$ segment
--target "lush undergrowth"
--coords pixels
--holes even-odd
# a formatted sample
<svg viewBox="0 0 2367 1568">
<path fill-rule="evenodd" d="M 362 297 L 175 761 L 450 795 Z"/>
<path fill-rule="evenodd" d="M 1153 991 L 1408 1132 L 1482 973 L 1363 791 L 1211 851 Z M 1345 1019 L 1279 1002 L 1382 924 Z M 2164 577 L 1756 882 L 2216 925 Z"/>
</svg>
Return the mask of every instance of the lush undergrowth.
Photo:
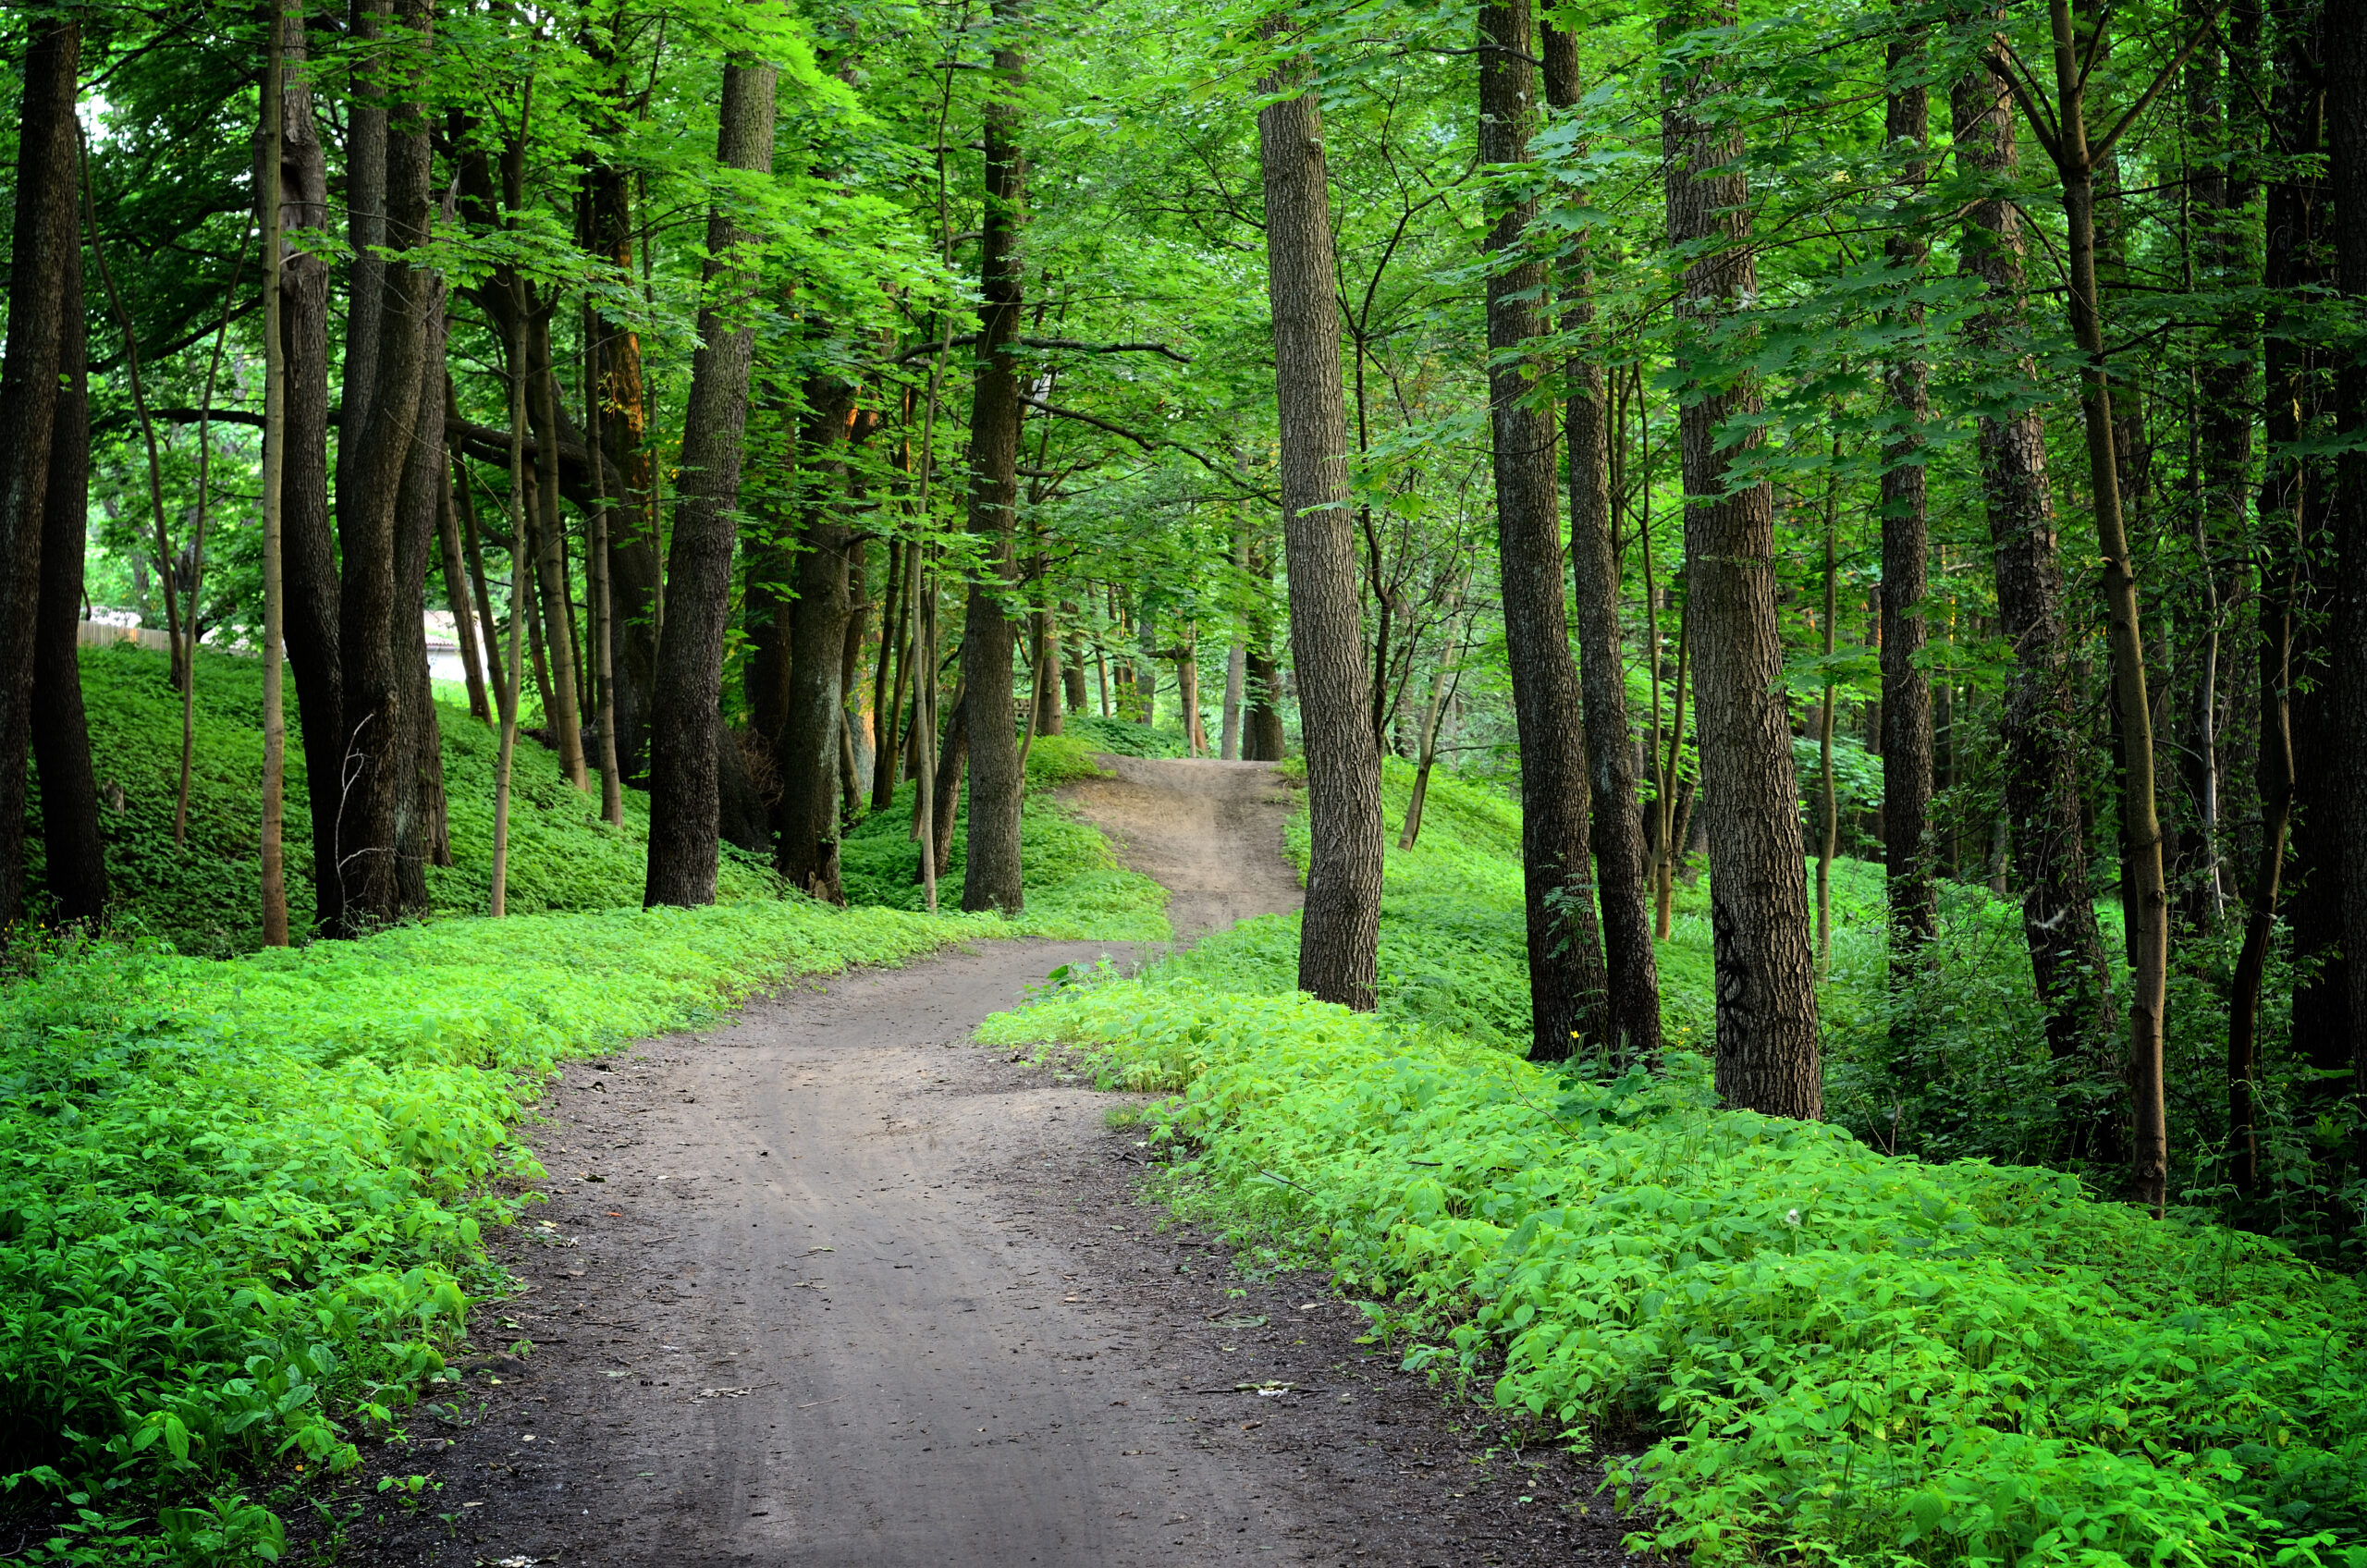
<svg viewBox="0 0 2367 1568">
<path fill-rule="evenodd" d="M 19 941 L 0 999 L 0 1469 L 16 1509 L 72 1506 L 53 1554 L 76 1562 L 245 1562 L 276 1550 L 277 1519 L 240 1491 L 278 1463 L 336 1471 L 352 1464 L 356 1439 L 396 1422 L 467 1333 L 471 1302 L 502 1284 L 483 1251 L 484 1227 L 518 1218 L 515 1180 L 540 1174 L 512 1131 L 558 1060 L 693 1022 L 785 976 L 892 961 L 971 937 L 1033 935 L 1119 940 L 1166 937 L 1163 888 L 1118 866 L 1105 840 L 1038 792 L 1023 823 L 1029 907 L 1019 920 L 859 906 L 918 902 L 898 814 L 856 826 L 846 849 L 852 909 L 784 897 L 760 864 L 727 860 L 727 902 L 700 911 L 640 910 L 647 800 L 629 791 L 625 828 L 608 829 L 539 746 L 520 748 L 509 919 L 469 918 L 486 896 L 494 737 L 457 709 L 441 714 L 455 867 L 429 872 L 439 918 L 358 940 L 261 953 L 254 902 L 261 670 L 250 660 L 203 656 L 189 844 L 170 842 L 179 718 L 159 656 L 128 649 L 86 652 L 83 667 L 116 896 L 107 939 L 49 949 Z M 1040 740 L 1030 753 L 1029 785 L 1039 792 L 1095 770 L 1081 744 Z M 300 753 L 290 749 L 290 892 L 301 900 L 309 883 Z M 959 848 L 946 908 L 959 901 Z"/>
<path fill-rule="evenodd" d="M 109 924 L 119 935 L 162 937 L 182 953 L 217 957 L 253 951 L 263 945 L 257 865 L 260 827 L 262 668 L 258 660 L 205 650 L 199 654 L 190 821 L 184 845 L 172 841 L 180 749 L 180 704 L 162 654 L 118 644 L 81 650 L 80 662 L 113 899 Z M 514 913 L 638 907 L 643 893 L 648 811 L 645 793 L 626 790 L 624 826 L 612 829 L 598 820 L 598 800 L 570 786 L 554 753 L 529 740 L 520 743 L 514 770 L 508 903 Z M 425 869 L 436 914 L 482 914 L 489 898 L 497 735 L 460 708 L 438 704 L 453 867 Z M 291 923 L 307 930 L 313 914 L 312 826 L 292 680 L 286 688 L 289 712 L 285 838 Z M 725 901 L 770 895 L 774 881 L 759 863 L 727 850 L 717 886 Z M 32 914 L 42 913 L 41 840 L 29 822 Z M 40 813 L 36 780 L 31 819 Z"/>
<path fill-rule="evenodd" d="M 2182 1216 L 2156 1223 L 2050 1170 L 1889 1157 L 1839 1125 L 1791 1123 L 1714 1109 L 1686 992 L 1707 978 L 1707 939 L 1682 918 L 1661 957 L 1674 1001 L 1668 1075 L 1605 1083 L 1519 1060 L 1518 1023 L 1489 996 L 1517 997 L 1515 818 L 1487 798 L 1434 784 L 1421 850 L 1390 855 L 1380 1011 L 1362 1018 L 1291 993 L 1289 921 L 1253 922 L 1136 979 L 1080 985 L 987 1024 L 988 1040 L 1053 1042 L 1093 1053 L 1108 1085 L 1182 1092 L 1151 1117 L 1191 1157 L 1170 1179 L 1174 1196 L 1285 1260 L 1327 1262 L 1417 1365 L 1493 1378 L 1494 1395 L 1551 1433 L 1643 1452 L 1614 1473 L 1660 1509 L 1639 1542 L 1717 1563 L 1783 1558 L 1840 1563 L 2367 1563 L 2367 1303 L 2355 1282 L 2303 1263 L 2276 1244 Z M 1826 1004 L 1839 1036 L 1875 1026 L 1864 921 L 1838 930 Z M 1879 897 L 1867 870 L 1844 882 L 1844 908 Z"/>
<path fill-rule="evenodd" d="M 1024 911 L 1010 934 L 1117 940 L 1162 940 L 1171 934 L 1164 914 L 1167 891 L 1147 877 L 1121 867 L 1107 839 L 1050 796 L 1057 786 L 1097 774 L 1086 744 L 1075 737 L 1038 737 L 1029 747 L 1022 818 Z M 919 879 L 919 846 L 912 837 L 916 784 L 900 785 L 889 809 L 870 815 L 849 828 L 841 841 L 841 880 L 851 904 L 917 911 L 925 909 L 925 892 Z M 958 910 L 966 862 L 967 791 L 952 820 L 950 865 L 938 883 L 939 908 Z"/>
<path fill-rule="evenodd" d="M 443 921 L 348 942 L 215 962 L 103 946 L 47 957 L 0 1001 L 0 1473 L 28 1471 L 112 1521 L 161 1496 L 223 1488 L 281 1455 L 333 1469 L 350 1464 L 355 1436 L 390 1419 L 465 1332 L 471 1297 L 498 1283 L 481 1251 L 482 1227 L 516 1217 L 501 1182 L 540 1172 L 510 1130 L 558 1059 L 690 1023 L 784 976 L 899 960 L 1000 923 L 824 906 L 794 899 L 683 910 Z M 206 1513 L 167 1509 L 149 1549 L 220 1525 Z M 276 1526 L 251 1513 L 239 1528 L 266 1545 Z M 237 1561 L 242 1550 L 218 1541 L 196 1556 Z"/>
<path fill-rule="evenodd" d="M 1187 744 L 1180 722 L 1159 727 L 1147 726 L 1137 721 L 1072 714 L 1064 718 L 1065 738 L 1090 750 L 1136 757 L 1181 758 L 1186 755 Z"/>
</svg>

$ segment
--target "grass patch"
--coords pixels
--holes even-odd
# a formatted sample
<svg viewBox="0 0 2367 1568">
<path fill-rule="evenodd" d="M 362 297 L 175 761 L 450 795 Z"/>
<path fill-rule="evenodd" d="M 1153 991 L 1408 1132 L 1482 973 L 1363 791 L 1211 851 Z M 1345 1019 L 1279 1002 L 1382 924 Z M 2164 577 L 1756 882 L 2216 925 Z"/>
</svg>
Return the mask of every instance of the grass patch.
<svg viewBox="0 0 2367 1568">
<path fill-rule="evenodd" d="M 259 884 L 262 675 L 260 661 L 206 649 L 199 652 L 190 810 L 185 845 L 172 842 L 180 742 L 180 702 L 168 683 L 166 656 L 129 643 L 79 650 L 111 886 L 110 928 L 125 937 L 161 937 L 184 954 L 221 957 L 253 952 L 263 946 Z M 625 790 L 625 824 L 613 829 L 599 820 L 597 796 L 572 789 L 552 752 L 521 739 L 513 771 L 509 906 L 515 914 L 638 907 L 644 882 L 648 811 L 645 792 Z M 437 915 L 483 914 L 489 902 L 497 733 L 459 708 L 438 704 L 453 867 L 425 870 L 432 908 Z M 313 917 L 312 821 L 292 679 L 287 685 L 289 727 L 284 845 L 291 926 L 309 931 Z M 727 847 L 718 874 L 718 898 L 728 902 L 772 896 L 776 883 L 763 864 Z M 36 780 L 29 814 L 29 916 L 38 922 L 46 914 Z"/>
<path fill-rule="evenodd" d="M 1182 1163 L 1168 1180 L 1174 1197 L 1274 1260 L 1327 1263 L 1414 1367 L 1482 1380 L 1548 1438 L 1644 1447 L 1613 1476 L 1661 1511 L 1635 1544 L 1715 1563 L 1791 1559 L 1837 1563 L 2367 1564 L 2367 1300 L 2354 1281 L 2191 1213 L 2156 1223 L 2053 1170 L 1888 1157 L 1839 1125 L 1795 1123 L 1715 1109 L 1706 1060 L 1708 954 L 1698 888 L 1662 954 L 1673 1042 L 1666 1076 L 1604 1082 L 1523 1060 L 1516 815 L 1435 778 L 1420 850 L 1389 855 L 1380 1011 L 1361 1016 L 1294 994 L 1289 920 L 1254 921 L 1139 977 L 1073 986 L 986 1025 L 989 1042 L 1052 1042 L 1088 1052 L 1105 1086 L 1177 1092 L 1152 1118 Z M 1842 1040 L 1879 1025 L 1879 872 L 1847 871 L 1835 901 L 1861 916 L 1836 930 L 1827 1033 Z M 1383 792 L 1397 821 L 1405 778 L 1392 768 Z"/>
</svg>

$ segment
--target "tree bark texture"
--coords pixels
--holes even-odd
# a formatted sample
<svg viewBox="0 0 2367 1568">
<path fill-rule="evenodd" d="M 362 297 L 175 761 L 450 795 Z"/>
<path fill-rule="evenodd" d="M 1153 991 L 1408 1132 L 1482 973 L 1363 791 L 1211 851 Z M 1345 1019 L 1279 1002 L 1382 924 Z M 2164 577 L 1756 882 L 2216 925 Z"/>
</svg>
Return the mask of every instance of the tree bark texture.
<svg viewBox="0 0 2367 1568">
<path fill-rule="evenodd" d="M 851 537 L 843 506 L 847 426 L 853 410 L 854 387 L 835 376 L 816 376 L 805 385 L 808 417 L 800 447 L 801 524 L 792 570 L 794 607 L 781 655 L 787 667 L 772 752 L 781 791 L 773 815 L 778 835 L 775 867 L 791 885 L 829 903 L 844 903 L 840 871 L 839 738 L 842 721 L 845 631 L 851 617 L 849 562 Z"/>
<path fill-rule="evenodd" d="M 687 412 L 656 681 L 650 773 L 651 823 L 644 904 L 705 905 L 715 899 L 721 810 L 718 748 L 725 744 L 719 705 L 744 426 L 754 345 L 754 264 L 744 254 L 753 240 L 719 208 L 708 219 L 699 339 Z M 736 58 L 725 66 L 717 158 L 727 167 L 770 172 L 777 72 L 771 65 Z"/>
<path fill-rule="evenodd" d="M 994 18 L 1000 32 L 993 55 L 994 87 L 985 110 L 985 177 L 980 307 L 969 447 L 968 527 L 987 543 L 980 562 L 981 581 L 971 587 L 966 607 L 962 658 L 971 773 L 963 909 L 1018 914 L 1023 907 L 1020 821 L 1024 787 L 1015 732 L 1013 655 L 1016 625 L 1002 603 L 1012 585 L 1018 489 L 1019 367 L 1012 349 L 1020 321 L 1024 265 L 1018 244 L 1024 222 L 1025 172 L 1018 140 L 1025 61 L 1012 31 L 1020 21 L 1022 0 L 994 0 Z"/>
<path fill-rule="evenodd" d="M 411 672 L 399 656 L 399 621 L 417 609 L 402 592 L 401 539 L 431 326 L 428 314 L 439 299 L 431 273 L 404 263 L 376 263 L 368 288 L 358 260 L 355 285 L 377 302 L 368 313 L 357 303 L 349 320 L 353 332 L 374 320 L 369 380 L 357 386 L 349 361 L 348 397 L 362 391 L 367 406 L 358 425 L 347 410 L 339 458 L 338 527 L 342 570 L 338 627 L 343 740 L 337 759 L 337 865 L 348 934 L 359 925 L 388 924 L 425 906 L 423 872 L 403 854 L 407 809 L 415 799 Z M 428 114 L 416 96 L 424 90 L 431 15 L 428 0 L 400 0 L 383 60 L 395 100 L 384 130 L 382 243 L 399 251 L 423 243 L 430 228 L 432 163 Z"/>
<path fill-rule="evenodd" d="M 86 331 L 80 253 L 69 213 L 58 275 L 57 379 L 43 505 L 30 716 L 31 745 L 41 786 L 46 884 L 58 924 L 98 922 L 105 910 L 109 888 L 93 767 L 76 652 L 77 626 L 80 618 L 87 539 L 90 439 Z M 67 164 L 49 175 L 73 184 L 70 149 Z M 50 82 L 38 81 L 42 92 L 55 91 Z"/>
<path fill-rule="evenodd" d="M 1311 845 L 1301 937 L 1298 986 L 1317 998 L 1364 1011 L 1376 1005 L 1378 922 L 1384 851 L 1378 752 L 1367 713 L 1369 694 L 1357 603 L 1358 565 L 1347 488 L 1345 414 L 1322 116 L 1312 88 L 1262 107 L 1258 124 L 1281 436 L 1281 478 L 1291 612 L 1291 640 L 1307 771 Z M 1304 83 L 1304 65 L 1293 60 L 1260 84 L 1261 94 L 1280 94 Z"/>
<path fill-rule="evenodd" d="M 1570 509 L 1570 543 L 1586 768 L 1608 1002 L 1605 1043 L 1620 1063 L 1653 1061 L 1660 1048 L 1660 1000 L 1648 887 L 1648 856 L 1636 778 L 1637 740 L 1627 711 L 1611 484 L 1611 419 L 1603 365 L 1584 349 L 1567 365 L 1564 427 Z M 1594 325 L 1592 263 L 1582 233 L 1564 268 L 1563 333 L 1582 343 Z M 1557 111 L 1574 110 L 1580 93 L 1576 34 L 1548 26 L 1542 31 L 1547 101 Z M 1424 781 L 1436 751 L 1436 711 L 1425 717 L 1421 751 Z"/>
<path fill-rule="evenodd" d="M 67 269 L 79 266 L 77 95 L 80 36 L 76 22 L 46 19 L 38 23 L 26 58 L 14 206 L 6 357 L 0 367 L 0 932 L 23 916 L 27 764 L 31 737 L 36 615 L 54 435 L 58 411 Z"/>
<path fill-rule="evenodd" d="M 1894 973 L 1902 978 L 1919 966 L 1937 930 L 1937 888 L 1930 862 L 1929 817 L 1933 790 L 1932 708 L 1929 679 L 1919 661 L 1927 640 L 1921 604 L 1928 591 L 1929 530 L 1923 426 L 1930 419 L 1927 364 L 1912 348 L 1884 362 L 1883 373 L 1890 425 L 1883 446 L 1881 486 L 1882 575 L 1880 594 L 1881 738 L 1888 916 Z M 1929 94 L 1922 82 L 1924 31 L 1919 27 L 1893 40 L 1889 47 L 1885 135 L 1899 157 L 1904 202 L 1919 200 L 1928 176 Z M 1886 258 L 1905 288 L 1919 287 L 1930 251 L 1919 220 L 1900 226 L 1885 242 Z M 1893 319 L 1911 344 L 1921 333 L 1923 308 L 1911 302 L 1899 307 Z"/>
<path fill-rule="evenodd" d="M 554 700 L 545 716 L 552 727 L 560 766 L 576 790 L 589 789 L 590 778 L 581 723 L 583 706 L 573 617 L 567 590 L 568 568 L 564 527 L 560 510 L 560 462 L 546 461 L 536 464 L 538 524 L 533 562 L 554 689 Z M 554 307 L 548 301 L 529 315 L 527 337 L 529 410 L 539 451 L 550 453 L 559 448 L 560 403 L 557 394 L 550 324 Z"/>
<path fill-rule="evenodd" d="M 280 348 L 285 365 L 279 496 L 286 664 L 296 683 L 311 828 L 315 931 L 330 936 L 345 930 L 337 839 L 344 735 L 339 610 L 342 589 L 329 508 L 328 407 L 328 263 L 321 254 L 295 248 L 282 257 L 279 286 Z M 306 71 L 306 38 L 300 6 L 291 5 L 286 28 L 279 215 L 283 233 L 327 227 L 330 218 L 325 153 Z M 360 200 L 383 188 L 384 113 L 356 103 L 350 121 L 347 152 L 350 197 Z M 351 379 L 369 352 L 352 339 L 350 318 L 347 397 L 367 397 Z"/>
<path fill-rule="evenodd" d="M 1716 1087 L 1726 1105 L 1810 1121 L 1821 1117 L 1821 1080 L 1812 952 L 1795 767 L 1782 685 L 1782 652 L 1774 594 L 1772 494 L 1765 482 L 1729 494 L 1727 421 L 1757 411 L 1760 401 L 1747 376 L 1730 380 L 1717 364 L 1731 349 L 1721 342 L 1757 291 L 1738 129 L 1717 124 L 1711 101 L 1722 92 L 1713 59 L 1665 82 L 1663 144 L 1670 243 L 1708 246 L 1685 270 L 1675 372 L 1682 392 L 1681 438 L 1688 614 L 1693 621 L 1693 679 L 1697 732 L 1705 781 L 1717 1020 Z M 1733 12 L 1720 1 L 1679 8 L 1686 28 L 1732 24 Z"/>
<path fill-rule="evenodd" d="M 2083 744 L 2071 677 L 2061 572 L 2040 413 L 2033 410 L 1981 417 L 1977 436 L 1984 501 L 1993 549 L 2000 625 L 2015 657 L 1998 717 L 2005 753 L 2004 802 L 2022 896 L 2022 921 L 2058 1080 L 2071 1156 L 2108 1158 L 2111 1117 L 2079 1092 L 2081 1081 L 2110 1071 L 2103 1057 L 2113 1024 L 2106 957 L 2095 916 L 2077 766 Z M 1968 75 L 1952 91 L 1953 134 L 1957 152 L 1990 188 L 1965 214 L 1964 266 L 1985 285 L 1986 296 L 1967 330 L 1978 349 L 1990 354 L 2024 340 L 2024 218 L 1999 190 L 2017 160 L 2014 125 L 2005 90 L 1991 78 Z M 2024 357 L 2015 374 L 2034 378 L 2035 365 Z"/>
</svg>

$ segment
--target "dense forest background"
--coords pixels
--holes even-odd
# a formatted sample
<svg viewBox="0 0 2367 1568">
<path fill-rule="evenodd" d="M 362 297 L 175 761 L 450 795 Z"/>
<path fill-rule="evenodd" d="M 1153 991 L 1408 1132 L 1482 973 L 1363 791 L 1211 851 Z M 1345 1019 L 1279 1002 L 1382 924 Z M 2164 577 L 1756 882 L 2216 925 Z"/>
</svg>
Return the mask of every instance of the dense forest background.
<svg viewBox="0 0 2367 1568">
<path fill-rule="evenodd" d="M 8 24 L 15 149 L 0 530 L 11 601 L 0 622 L 0 917 L 42 926 L 96 921 L 213 953 L 356 935 L 436 911 L 506 907 L 517 741 L 546 750 L 665 905 L 773 892 L 1021 912 L 1024 771 L 1036 738 L 1224 759 L 1304 757 L 1313 836 L 1298 983 L 1318 998 L 1371 1007 L 1383 837 L 1413 843 L 1433 768 L 1519 802 L 1531 1056 L 1650 1062 L 1668 1044 L 1711 1052 L 1726 1104 L 1842 1122 L 1887 1151 L 2054 1164 L 2155 1208 L 2187 1202 L 2355 1264 L 2367 1041 L 2367 477 L 2356 300 L 2367 288 L 2367 127 L 2359 17 L 2316 1 L 1760 6 L 1335 6 L 1276 12 L 1034 0 L 838 6 L 605 0 L 556 9 L 362 0 L 344 9 L 19 6 Z M 1709 973 L 1658 955 L 1684 920 L 1700 923 Z M 1419 778 L 1402 822 L 1382 816 L 1386 757 Z M 453 878 L 455 837 L 489 847 L 491 872 Z M 132 732 L 178 777 L 125 777 Z M 165 656 L 104 648 L 135 616 Z"/>
</svg>

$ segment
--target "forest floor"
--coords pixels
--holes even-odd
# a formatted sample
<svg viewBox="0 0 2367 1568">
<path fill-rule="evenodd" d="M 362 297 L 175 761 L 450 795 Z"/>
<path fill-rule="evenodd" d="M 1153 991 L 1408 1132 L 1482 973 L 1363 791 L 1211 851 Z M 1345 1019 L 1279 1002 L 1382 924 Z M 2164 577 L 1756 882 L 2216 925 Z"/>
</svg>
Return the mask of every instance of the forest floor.
<svg viewBox="0 0 2367 1568">
<path fill-rule="evenodd" d="M 1242 1277 L 1220 1241 L 1142 1201 L 1142 1145 L 1104 1119 L 1114 1096 L 971 1040 L 973 1027 L 1065 962 L 1139 963 L 1147 954 L 1097 944 L 1014 940 L 800 987 L 751 1005 L 728 1024 L 568 1066 L 530 1132 L 552 1201 L 494 1244 L 523 1286 L 476 1318 L 480 1346 L 531 1340 L 527 1354 L 479 1357 L 460 1400 L 414 1411 L 406 1439 L 375 1449 L 332 1512 L 296 1532 L 347 1564 L 1011 1565 L 1307 1563 L 1437 1565 L 1622 1562 L 1621 1526 L 1603 1499 L 1582 1510 L 1547 1503 L 1593 1494 L 1593 1479 L 1557 1451 L 1518 1449 L 1492 1408 L 1460 1404 L 1359 1342 L 1366 1318 L 1316 1276 Z M 1169 886 L 1178 937 L 1297 903 L 1298 888 L 1281 847 L 1288 789 L 1268 766 L 1102 758 L 1115 777 L 1074 786 L 1071 803 L 1111 836 L 1127 864 Z M 431 1486 L 408 1510 L 376 1478 L 418 1474 Z"/>
</svg>

